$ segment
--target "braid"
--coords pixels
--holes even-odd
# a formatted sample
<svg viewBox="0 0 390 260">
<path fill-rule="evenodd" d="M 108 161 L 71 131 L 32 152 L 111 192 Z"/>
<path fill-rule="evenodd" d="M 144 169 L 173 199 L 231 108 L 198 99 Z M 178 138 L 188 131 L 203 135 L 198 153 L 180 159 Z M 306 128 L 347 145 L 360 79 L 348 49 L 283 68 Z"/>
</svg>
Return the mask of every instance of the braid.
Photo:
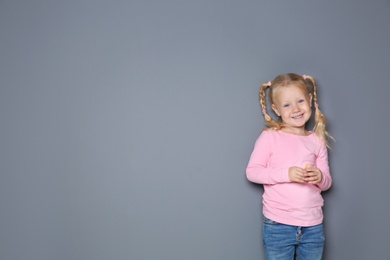
<svg viewBox="0 0 390 260">
<path fill-rule="evenodd" d="M 267 114 L 266 99 L 266 89 L 271 86 L 271 82 L 268 82 L 261 85 L 259 95 L 260 104 L 262 109 L 263 115 L 264 113 L 265 123 L 271 128 L 273 128 L 279 130 L 281 129 L 281 124 L 273 120 L 272 117 Z"/>
<path fill-rule="evenodd" d="M 313 96 L 314 104 L 316 108 L 318 107 L 317 90 L 316 82 L 315 81 L 313 77 L 307 75 L 303 75 L 303 77 L 305 80 L 309 80 L 312 84 L 313 88 Z"/>
<path fill-rule="evenodd" d="M 323 113 L 320 110 L 318 106 L 317 89 L 316 83 L 313 77 L 305 75 L 303 77 L 311 82 L 313 87 L 313 97 L 315 109 L 315 124 L 313 129 L 316 135 L 320 137 L 326 144 L 329 148 L 329 145 L 327 141 L 327 138 L 333 139 L 333 137 L 327 132 L 326 127 L 327 120 Z"/>
</svg>

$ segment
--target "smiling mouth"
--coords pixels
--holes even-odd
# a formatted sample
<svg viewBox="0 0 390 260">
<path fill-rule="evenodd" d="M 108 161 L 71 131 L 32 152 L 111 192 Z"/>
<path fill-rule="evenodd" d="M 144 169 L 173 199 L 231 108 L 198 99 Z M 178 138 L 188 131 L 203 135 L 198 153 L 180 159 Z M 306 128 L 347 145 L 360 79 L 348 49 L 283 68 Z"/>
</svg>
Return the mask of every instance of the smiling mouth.
<svg viewBox="0 0 390 260">
<path fill-rule="evenodd" d="M 298 115 L 291 118 L 295 119 L 301 119 L 303 116 L 303 114 Z"/>
</svg>

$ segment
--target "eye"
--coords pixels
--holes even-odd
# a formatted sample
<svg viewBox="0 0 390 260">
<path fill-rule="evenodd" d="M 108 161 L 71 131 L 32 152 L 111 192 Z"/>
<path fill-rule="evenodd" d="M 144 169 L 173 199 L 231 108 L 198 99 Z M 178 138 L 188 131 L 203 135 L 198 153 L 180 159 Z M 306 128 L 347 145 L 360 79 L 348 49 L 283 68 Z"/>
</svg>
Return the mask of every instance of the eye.
<svg viewBox="0 0 390 260">
<path fill-rule="evenodd" d="M 306 101 L 303 99 L 301 99 L 297 101 L 300 103 L 304 103 Z"/>
<path fill-rule="evenodd" d="M 287 108 L 288 106 L 289 108 L 289 104 L 284 104 L 283 107 Z"/>
</svg>

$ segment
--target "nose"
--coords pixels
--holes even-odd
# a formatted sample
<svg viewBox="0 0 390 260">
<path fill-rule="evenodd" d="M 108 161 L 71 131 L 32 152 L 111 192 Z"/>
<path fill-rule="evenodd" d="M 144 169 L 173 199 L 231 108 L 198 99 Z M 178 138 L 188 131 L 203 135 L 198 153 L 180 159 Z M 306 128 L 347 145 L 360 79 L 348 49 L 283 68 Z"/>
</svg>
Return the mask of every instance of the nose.
<svg viewBox="0 0 390 260">
<path fill-rule="evenodd" d="M 293 111 L 294 113 L 299 112 L 300 112 L 300 108 L 298 104 L 297 106 L 296 103 L 293 107 Z"/>
</svg>

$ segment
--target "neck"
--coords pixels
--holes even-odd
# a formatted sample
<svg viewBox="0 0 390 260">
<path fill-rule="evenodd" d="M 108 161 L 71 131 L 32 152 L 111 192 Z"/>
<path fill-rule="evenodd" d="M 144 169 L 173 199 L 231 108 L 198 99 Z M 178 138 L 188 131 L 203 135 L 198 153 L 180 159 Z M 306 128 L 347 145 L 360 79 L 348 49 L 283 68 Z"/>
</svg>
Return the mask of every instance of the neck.
<svg viewBox="0 0 390 260">
<path fill-rule="evenodd" d="M 283 126 L 281 130 L 287 133 L 293 134 L 296 135 L 306 136 L 310 134 L 309 133 L 304 127 L 293 127 Z"/>
</svg>

